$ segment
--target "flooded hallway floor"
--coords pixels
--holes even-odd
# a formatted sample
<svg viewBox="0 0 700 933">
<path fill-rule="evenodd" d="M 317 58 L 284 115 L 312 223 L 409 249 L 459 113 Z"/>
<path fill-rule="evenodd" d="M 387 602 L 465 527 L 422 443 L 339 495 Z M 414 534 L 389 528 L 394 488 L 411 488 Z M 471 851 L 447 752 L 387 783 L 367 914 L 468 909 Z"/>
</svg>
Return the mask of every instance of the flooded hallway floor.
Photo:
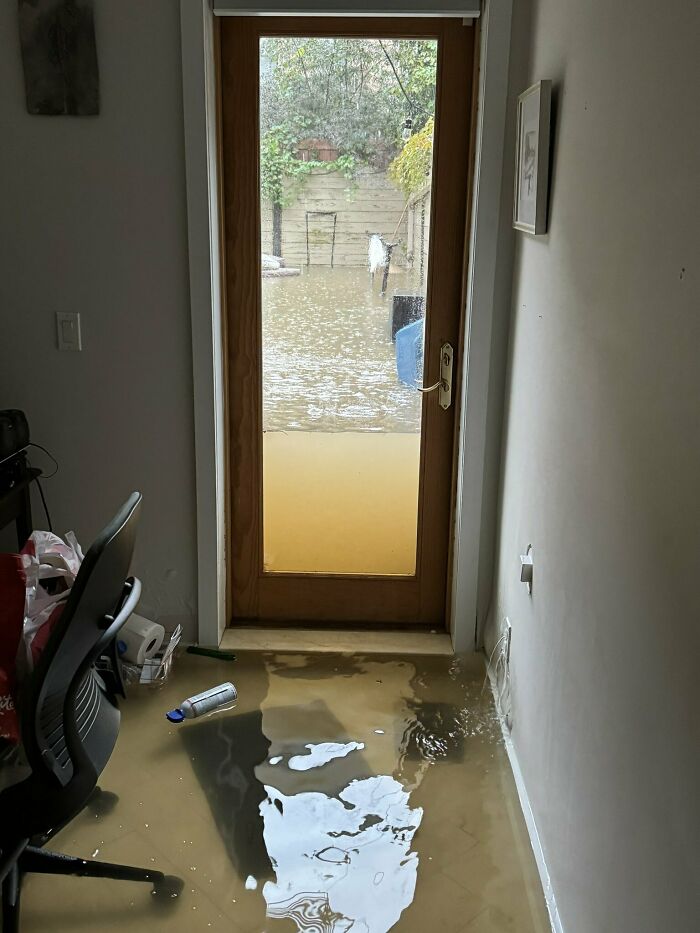
<svg viewBox="0 0 700 933">
<path fill-rule="evenodd" d="M 231 663 L 186 655 L 178 656 L 170 682 L 158 690 L 131 687 L 118 744 L 99 786 L 117 796 L 86 810 L 55 838 L 49 848 L 86 857 L 157 868 L 185 879 L 183 894 L 164 903 L 153 897 L 147 884 L 29 875 L 23 888 L 22 933 L 126 930 L 147 933 L 190 931 L 364 933 L 440 931 L 444 933 L 542 933 L 549 929 L 541 888 L 489 690 L 481 694 L 484 662 L 478 657 L 264 653 L 248 650 Z M 239 687 L 238 706 L 176 727 L 163 714 L 186 697 L 228 679 Z"/>
</svg>

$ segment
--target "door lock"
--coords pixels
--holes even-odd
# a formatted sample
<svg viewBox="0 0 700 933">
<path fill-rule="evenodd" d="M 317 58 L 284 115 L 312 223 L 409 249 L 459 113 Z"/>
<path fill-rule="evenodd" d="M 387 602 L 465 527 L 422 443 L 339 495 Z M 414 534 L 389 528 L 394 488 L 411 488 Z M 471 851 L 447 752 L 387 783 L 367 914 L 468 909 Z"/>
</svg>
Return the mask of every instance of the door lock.
<svg viewBox="0 0 700 933">
<path fill-rule="evenodd" d="M 443 410 L 447 410 L 451 406 L 453 363 L 453 349 L 451 343 L 444 343 L 440 349 L 440 380 L 433 385 L 428 387 L 417 387 L 419 392 L 428 393 L 438 390 L 438 401 L 440 406 Z"/>
</svg>

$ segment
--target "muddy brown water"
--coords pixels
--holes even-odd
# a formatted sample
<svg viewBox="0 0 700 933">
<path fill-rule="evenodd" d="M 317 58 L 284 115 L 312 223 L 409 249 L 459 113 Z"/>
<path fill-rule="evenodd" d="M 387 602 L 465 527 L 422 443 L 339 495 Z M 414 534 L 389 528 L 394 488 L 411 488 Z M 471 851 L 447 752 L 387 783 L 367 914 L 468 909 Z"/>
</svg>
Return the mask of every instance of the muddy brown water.
<svg viewBox="0 0 700 933">
<path fill-rule="evenodd" d="M 415 432 L 419 430 L 421 413 L 421 394 L 400 383 L 396 373 L 395 350 L 390 334 L 391 299 L 395 289 L 414 288 L 409 273 L 391 272 L 386 298 L 380 295 L 380 273 L 373 282 L 367 269 L 311 266 L 298 277 L 264 278 L 262 284 L 263 318 L 263 385 L 264 431 L 312 430 L 321 431 Z"/>
<path fill-rule="evenodd" d="M 130 688 L 117 747 L 100 782 L 116 799 L 110 808 L 88 808 L 52 841 L 52 848 L 88 857 L 158 868 L 185 879 L 184 891 L 166 903 L 153 898 L 146 885 L 87 879 L 29 876 L 24 886 L 22 931 L 130 930 L 138 931 L 291 931 L 377 933 L 393 930 L 420 933 L 432 929 L 457 933 L 515 930 L 524 933 L 547 930 L 543 899 L 489 691 L 482 694 L 482 659 L 410 656 L 272 654 L 245 651 L 234 664 L 186 655 L 177 658 L 170 681 L 160 689 Z M 174 727 L 163 714 L 188 696 L 231 678 L 239 689 L 237 707 Z"/>
</svg>

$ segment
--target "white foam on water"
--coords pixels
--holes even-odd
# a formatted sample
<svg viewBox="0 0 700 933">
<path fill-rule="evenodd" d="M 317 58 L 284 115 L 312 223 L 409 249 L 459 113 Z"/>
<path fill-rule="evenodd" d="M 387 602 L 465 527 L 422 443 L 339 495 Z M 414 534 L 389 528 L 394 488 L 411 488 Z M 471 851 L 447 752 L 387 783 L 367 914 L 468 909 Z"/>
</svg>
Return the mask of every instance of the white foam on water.
<svg viewBox="0 0 700 933">
<path fill-rule="evenodd" d="M 323 929 L 339 933 L 352 929 L 353 933 L 386 933 L 398 923 L 402 913 L 413 901 L 417 877 L 418 855 L 410 850 L 414 835 L 421 822 L 423 810 L 409 806 L 409 794 L 392 776 L 380 775 L 350 783 L 336 798 L 316 791 L 286 795 L 272 786 L 264 786 L 269 798 L 260 805 L 267 851 L 275 868 L 276 882 L 267 881 L 262 888 L 269 918 L 294 920 L 299 930 Z"/>
<path fill-rule="evenodd" d="M 364 743 L 352 742 L 343 744 L 339 743 L 328 742 L 316 744 L 309 744 L 305 746 L 309 751 L 309 755 L 297 755 L 289 759 L 288 765 L 292 770 L 305 771 L 322 766 L 335 759 L 343 758 L 355 750 L 363 750 L 365 747 Z"/>
</svg>

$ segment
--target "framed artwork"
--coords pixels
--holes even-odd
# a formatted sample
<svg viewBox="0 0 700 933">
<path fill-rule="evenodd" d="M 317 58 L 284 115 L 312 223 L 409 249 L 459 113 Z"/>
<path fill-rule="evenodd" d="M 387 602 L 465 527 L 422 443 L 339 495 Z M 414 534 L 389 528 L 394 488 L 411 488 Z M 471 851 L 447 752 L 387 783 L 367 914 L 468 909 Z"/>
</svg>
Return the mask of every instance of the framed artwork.
<svg viewBox="0 0 700 933">
<path fill-rule="evenodd" d="M 74 116 L 95 115 L 99 113 L 99 82 L 93 11 L 93 0 L 18 0 L 20 42 L 24 69 L 27 112 L 36 115 L 70 115 Z"/>
<path fill-rule="evenodd" d="M 517 109 L 516 160 L 513 225 L 516 229 L 533 234 L 544 234 L 547 230 L 547 205 L 549 173 L 549 152 L 551 97 L 551 80 L 541 80 L 519 95 Z"/>
</svg>

